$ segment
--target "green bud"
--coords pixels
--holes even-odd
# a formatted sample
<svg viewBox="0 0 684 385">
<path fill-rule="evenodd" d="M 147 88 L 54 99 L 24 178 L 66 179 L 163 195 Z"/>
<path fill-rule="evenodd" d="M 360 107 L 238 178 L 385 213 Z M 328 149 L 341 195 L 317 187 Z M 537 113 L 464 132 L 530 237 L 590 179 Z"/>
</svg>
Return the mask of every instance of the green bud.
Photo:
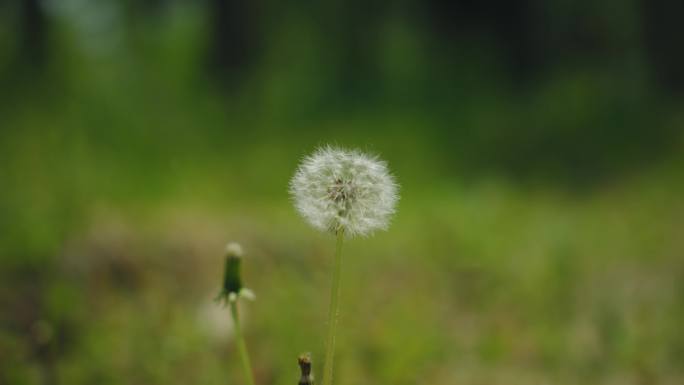
<svg viewBox="0 0 684 385">
<path fill-rule="evenodd" d="M 227 302 L 236 301 L 238 297 L 243 296 L 251 299 L 253 295 L 250 290 L 243 287 L 241 276 L 241 265 L 243 252 L 240 245 L 236 243 L 229 243 L 226 248 L 226 256 L 222 289 L 216 300 Z"/>
</svg>

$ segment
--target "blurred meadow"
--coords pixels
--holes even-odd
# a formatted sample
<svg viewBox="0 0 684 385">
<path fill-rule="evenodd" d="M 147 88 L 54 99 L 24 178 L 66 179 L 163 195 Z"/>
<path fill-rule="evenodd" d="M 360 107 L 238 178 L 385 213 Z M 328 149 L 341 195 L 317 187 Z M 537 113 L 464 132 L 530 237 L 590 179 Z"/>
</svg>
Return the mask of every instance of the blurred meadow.
<svg viewBox="0 0 684 385">
<path fill-rule="evenodd" d="M 184 1 L 180 0 L 0 0 L 0 384 L 243 384 L 228 311 L 213 301 L 220 290 L 225 243 L 239 241 L 245 249 L 244 280 L 258 298 L 242 304 L 245 331 L 258 384 L 293 385 L 298 380 L 297 354 L 311 350 L 317 374 L 321 371 L 334 238 L 311 229 L 292 207 L 287 185 L 302 157 L 327 143 L 366 150 L 385 158 L 401 187 L 401 200 L 388 232 L 346 242 L 335 384 L 684 384 L 684 121 L 684 4 L 673 0 L 540 1 L 350 1 L 312 2 L 225 0 Z"/>
</svg>

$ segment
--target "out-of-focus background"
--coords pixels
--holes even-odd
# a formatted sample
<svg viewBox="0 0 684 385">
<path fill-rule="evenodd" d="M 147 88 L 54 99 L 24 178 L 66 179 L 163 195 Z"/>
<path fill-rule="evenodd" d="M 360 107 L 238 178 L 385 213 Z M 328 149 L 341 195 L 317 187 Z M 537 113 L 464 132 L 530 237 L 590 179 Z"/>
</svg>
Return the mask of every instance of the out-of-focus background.
<svg viewBox="0 0 684 385">
<path fill-rule="evenodd" d="M 290 385 L 298 381 L 297 354 L 308 350 L 321 365 L 334 240 L 308 227 L 289 203 L 288 183 L 301 157 L 328 142 L 376 153 L 388 161 L 401 186 L 401 200 L 390 230 L 368 239 L 354 239 L 346 244 L 336 384 L 684 384 L 684 48 L 684 3 L 672 0 L 541 1 L 360 1 L 298 2 L 265 0 L 145 1 L 116 0 L 0 0 L 0 384 L 242 384 L 228 311 L 213 302 L 221 283 L 224 244 L 238 240 L 246 250 L 245 280 L 258 299 L 243 305 L 246 334 L 259 384 Z"/>
</svg>

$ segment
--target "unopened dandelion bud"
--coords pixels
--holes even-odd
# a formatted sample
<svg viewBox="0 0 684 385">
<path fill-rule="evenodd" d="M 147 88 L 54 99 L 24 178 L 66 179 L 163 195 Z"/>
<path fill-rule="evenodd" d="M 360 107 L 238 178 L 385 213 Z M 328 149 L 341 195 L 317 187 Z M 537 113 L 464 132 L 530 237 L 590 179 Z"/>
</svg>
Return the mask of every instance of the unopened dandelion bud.
<svg viewBox="0 0 684 385">
<path fill-rule="evenodd" d="M 243 253 L 241 246 L 237 243 L 231 242 L 226 246 L 226 256 L 222 289 L 217 299 L 222 300 L 228 303 L 236 301 L 238 298 L 243 297 L 249 299 L 254 299 L 254 295 L 252 291 L 243 286 L 241 274 L 241 265 Z"/>
<path fill-rule="evenodd" d="M 300 355 L 298 359 L 299 367 L 300 365 L 301 375 L 298 385 L 314 385 L 314 377 L 312 372 L 312 368 L 311 353 L 305 353 Z"/>
</svg>

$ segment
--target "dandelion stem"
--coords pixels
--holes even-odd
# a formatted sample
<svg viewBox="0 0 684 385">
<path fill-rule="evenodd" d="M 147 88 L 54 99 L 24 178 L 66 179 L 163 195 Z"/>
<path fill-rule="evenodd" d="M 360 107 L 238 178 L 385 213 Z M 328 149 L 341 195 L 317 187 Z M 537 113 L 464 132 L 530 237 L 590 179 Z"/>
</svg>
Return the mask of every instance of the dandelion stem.
<svg viewBox="0 0 684 385">
<path fill-rule="evenodd" d="M 338 230 L 337 235 L 335 258 L 331 291 L 330 303 L 328 319 L 328 329 L 326 347 L 326 352 L 323 376 L 323 385 L 332 385 L 333 379 L 333 360 L 335 345 L 336 330 L 339 310 L 340 284 L 341 268 L 342 260 L 341 255 L 344 238 L 344 230 Z"/>
<path fill-rule="evenodd" d="M 230 309 L 234 324 L 236 340 L 240 357 L 242 362 L 244 372 L 246 379 L 248 385 L 255 385 L 255 383 L 252 372 L 251 365 L 247 349 L 241 329 L 239 318 L 237 301 L 230 301 Z"/>
</svg>

